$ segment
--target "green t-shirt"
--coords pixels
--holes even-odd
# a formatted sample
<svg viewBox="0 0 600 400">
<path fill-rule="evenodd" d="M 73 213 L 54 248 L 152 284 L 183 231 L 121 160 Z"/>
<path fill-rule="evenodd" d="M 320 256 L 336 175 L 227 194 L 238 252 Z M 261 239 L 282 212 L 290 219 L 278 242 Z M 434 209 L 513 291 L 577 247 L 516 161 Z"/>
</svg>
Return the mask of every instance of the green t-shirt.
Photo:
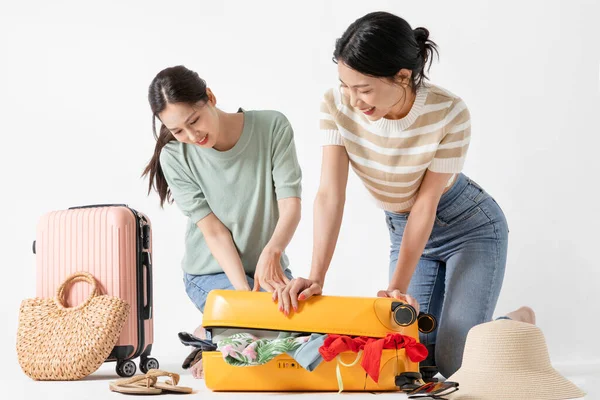
<svg viewBox="0 0 600 400">
<path fill-rule="evenodd" d="M 253 274 L 261 252 L 272 236 L 279 217 L 277 200 L 301 196 L 301 172 L 294 144 L 293 131 L 287 118 L 278 111 L 244 111 L 244 122 L 242 134 L 234 147 L 226 152 L 173 141 L 168 143 L 161 152 L 160 163 L 175 202 L 188 219 L 185 241 L 185 253 L 182 263 L 183 270 L 189 274 L 200 275 L 220 273 L 224 270 L 212 255 L 202 234 L 196 223 L 212 212 L 230 230 L 246 273 Z M 288 268 L 289 262 L 284 253 L 281 258 L 282 269 Z"/>
</svg>

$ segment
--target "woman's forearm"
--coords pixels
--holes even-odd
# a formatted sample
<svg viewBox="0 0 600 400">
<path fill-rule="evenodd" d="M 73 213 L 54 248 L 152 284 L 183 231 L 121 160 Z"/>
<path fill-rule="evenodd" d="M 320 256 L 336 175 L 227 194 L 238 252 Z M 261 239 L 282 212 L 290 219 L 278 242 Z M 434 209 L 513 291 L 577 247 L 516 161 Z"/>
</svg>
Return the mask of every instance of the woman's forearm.
<svg viewBox="0 0 600 400">
<path fill-rule="evenodd" d="M 447 184 L 452 175 L 449 173 L 436 173 L 431 171 L 427 171 L 419 189 L 415 203 L 411 209 L 407 224 L 404 231 L 400 248 L 398 261 L 392 278 L 389 285 L 389 289 L 399 289 L 403 294 L 407 292 L 412 277 L 426 245 L 431 235 L 436 216 L 438 205 L 442 195 L 447 188 Z"/>
<path fill-rule="evenodd" d="M 319 192 L 315 198 L 314 207 L 313 240 L 313 251 L 310 276 L 309 274 L 309 279 L 317 282 L 323 287 L 326 274 L 332 259 L 338 238 L 342 220 L 345 201 L 345 195 L 323 192 Z"/>
<path fill-rule="evenodd" d="M 281 254 L 289 244 L 291 241 L 300 221 L 301 215 L 301 202 L 300 198 L 292 197 L 290 198 L 286 198 L 278 201 L 279 215 L 279 219 L 271 238 L 265 247 L 265 249 Z"/>
<path fill-rule="evenodd" d="M 400 248 L 398 261 L 394 273 L 390 282 L 388 290 L 398 289 L 403 293 L 407 293 L 408 287 L 417 265 L 432 231 L 436 213 L 436 204 L 421 202 L 417 202 L 412 208 L 404 231 Z"/>
<path fill-rule="evenodd" d="M 236 290 L 250 290 L 242 262 L 230 232 L 214 214 L 211 214 L 197 223 L 202 232 L 208 247 L 211 253 L 223 270 L 231 283 Z"/>
</svg>

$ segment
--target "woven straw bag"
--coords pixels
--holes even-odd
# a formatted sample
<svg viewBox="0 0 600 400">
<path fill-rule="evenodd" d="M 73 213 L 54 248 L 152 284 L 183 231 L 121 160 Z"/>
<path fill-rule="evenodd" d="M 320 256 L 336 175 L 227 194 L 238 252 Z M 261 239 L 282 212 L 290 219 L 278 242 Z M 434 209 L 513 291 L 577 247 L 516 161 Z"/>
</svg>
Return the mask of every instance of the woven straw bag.
<svg viewBox="0 0 600 400">
<path fill-rule="evenodd" d="M 129 305 L 119 298 L 106 295 L 99 295 L 95 278 L 87 272 L 79 272 L 68 277 L 58 289 L 56 298 L 37 298 L 25 300 L 21 303 L 17 339 L 17 350 L 19 363 L 25 374 L 35 380 L 75 380 L 80 379 L 96 371 L 108 357 L 118 340 L 124 324 L 129 314 Z M 83 280 L 92 286 L 90 297 L 85 302 L 69 309 L 62 303 L 69 284 Z"/>
</svg>

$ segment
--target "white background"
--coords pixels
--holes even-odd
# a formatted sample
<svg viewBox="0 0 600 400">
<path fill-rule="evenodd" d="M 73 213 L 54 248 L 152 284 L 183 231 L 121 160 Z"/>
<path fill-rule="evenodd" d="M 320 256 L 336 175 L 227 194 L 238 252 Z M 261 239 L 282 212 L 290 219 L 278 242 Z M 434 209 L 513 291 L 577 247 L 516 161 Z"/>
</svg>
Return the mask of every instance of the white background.
<svg viewBox="0 0 600 400">
<path fill-rule="evenodd" d="M 195 70 L 208 81 L 223 109 L 277 109 L 286 114 L 295 130 L 297 149 L 304 176 L 303 219 L 288 250 L 295 275 L 307 275 L 310 265 L 312 237 L 312 203 L 318 185 L 321 153 L 317 118 L 320 99 L 327 88 L 337 84 L 336 66 L 331 60 L 334 41 L 352 21 L 370 11 L 386 10 L 405 17 L 413 27 L 426 26 L 440 47 L 441 59 L 432 66 L 431 81 L 461 96 L 471 109 L 473 137 L 464 171 L 497 199 L 507 215 L 510 228 L 508 264 L 496 315 L 526 304 L 535 308 L 555 365 L 597 370 L 600 364 L 598 287 L 600 276 L 597 192 L 600 96 L 599 69 L 600 54 L 599 1 L 587 1 L 420 2 L 414 1 L 215 1 L 55 2 L 2 2 L 0 8 L 1 223 L 0 240 L 3 276 L 0 283 L 2 329 L 0 375 L 20 375 L 14 348 L 19 302 L 35 294 L 35 259 L 30 250 L 38 218 L 46 212 L 81 204 L 123 202 L 150 215 L 154 229 L 156 357 L 186 354 L 175 333 L 198 326 L 200 315 L 185 294 L 180 267 L 185 219 L 174 205 L 159 209 L 157 194 L 146 197 L 147 183 L 139 177 L 154 148 L 146 89 L 156 73 L 166 67 L 181 64 Z M 352 174 L 342 232 L 326 285 L 327 294 L 372 296 L 387 284 L 389 240 L 382 211 L 376 209 L 358 179 Z"/>
</svg>

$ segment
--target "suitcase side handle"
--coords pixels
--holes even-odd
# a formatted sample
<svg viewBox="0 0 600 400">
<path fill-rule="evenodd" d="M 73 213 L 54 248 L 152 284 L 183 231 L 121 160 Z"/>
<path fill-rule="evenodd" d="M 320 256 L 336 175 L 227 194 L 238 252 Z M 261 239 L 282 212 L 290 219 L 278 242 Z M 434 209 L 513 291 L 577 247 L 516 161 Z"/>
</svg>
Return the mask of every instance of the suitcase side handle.
<svg viewBox="0 0 600 400">
<path fill-rule="evenodd" d="M 146 283 L 145 294 L 146 292 L 146 298 L 142 312 L 142 316 L 145 321 L 152 318 L 153 289 L 152 280 L 152 263 L 150 253 L 144 251 L 143 256 L 143 265 L 145 269 Z"/>
<path fill-rule="evenodd" d="M 69 207 L 69 210 L 80 209 L 90 208 L 105 207 L 116 207 L 120 206 L 124 207 L 128 207 L 127 204 L 120 204 L 114 203 L 116 204 L 99 204 L 89 205 L 79 206 Z"/>
</svg>

